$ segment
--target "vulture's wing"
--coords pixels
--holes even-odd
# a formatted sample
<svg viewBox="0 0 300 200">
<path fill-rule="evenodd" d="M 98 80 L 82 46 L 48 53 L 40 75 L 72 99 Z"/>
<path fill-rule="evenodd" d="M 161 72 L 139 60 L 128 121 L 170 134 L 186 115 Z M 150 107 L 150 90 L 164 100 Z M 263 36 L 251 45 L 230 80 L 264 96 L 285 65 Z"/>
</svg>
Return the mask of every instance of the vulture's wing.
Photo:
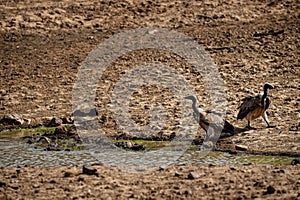
<svg viewBox="0 0 300 200">
<path fill-rule="evenodd" d="M 254 110 L 259 106 L 261 106 L 261 95 L 258 95 L 254 97 L 247 97 L 241 100 L 244 102 L 240 105 L 239 110 L 240 108 L 238 115 L 237 114 L 237 119 L 241 119 L 245 118 L 248 114 Z"/>
</svg>

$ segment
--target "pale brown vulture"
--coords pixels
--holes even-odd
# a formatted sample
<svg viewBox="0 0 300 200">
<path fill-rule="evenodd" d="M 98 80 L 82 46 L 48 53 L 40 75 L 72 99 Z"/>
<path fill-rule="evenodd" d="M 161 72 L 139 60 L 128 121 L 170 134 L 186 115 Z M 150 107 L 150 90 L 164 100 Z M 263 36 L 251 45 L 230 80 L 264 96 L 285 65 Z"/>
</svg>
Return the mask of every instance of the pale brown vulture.
<svg viewBox="0 0 300 200">
<path fill-rule="evenodd" d="M 200 127 L 204 129 L 206 133 L 207 133 L 209 126 L 210 126 L 216 130 L 222 130 L 222 133 L 229 133 L 229 137 L 230 135 L 234 135 L 235 131 L 235 127 L 227 121 L 223 119 L 222 120 L 220 124 L 212 119 L 217 119 L 214 117 L 220 117 L 220 115 L 218 113 L 210 111 L 211 110 L 204 110 L 198 107 L 197 104 L 197 97 L 192 95 L 184 98 L 187 99 L 192 100 L 192 108 L 194 112 L 193 114 L 195 119 L 199 123 Z M 221 138 L 223 136 L 228 136 L 228 134 L 221 134 Z"/>
<path fill-rule="evenodd" d="M 256 96 L 251 97 L 247 97 L 241 100 L 243 101 L 239 108 L 240 109 L 238 114 L 237 117 L 238 121 L 240 118 L 241 120 L 245 118 L 249 121 L 248 122 L 247 128 L 252 129 L 256 129 L 250 126 L 250 121 L 256 119 L 261 116 L 267 124 L 268 127 L 271 127 L 269 123 L 268 117 L 266 111 L 268 108 L 270 104 L 270 100 L 267 96 L 268 92 L 268 89 L 274 89 L 274 88 L 271 84 L 267 83 L 265 83 L 263 87 L 263 94 L 260 94 Z"/>
</svg>

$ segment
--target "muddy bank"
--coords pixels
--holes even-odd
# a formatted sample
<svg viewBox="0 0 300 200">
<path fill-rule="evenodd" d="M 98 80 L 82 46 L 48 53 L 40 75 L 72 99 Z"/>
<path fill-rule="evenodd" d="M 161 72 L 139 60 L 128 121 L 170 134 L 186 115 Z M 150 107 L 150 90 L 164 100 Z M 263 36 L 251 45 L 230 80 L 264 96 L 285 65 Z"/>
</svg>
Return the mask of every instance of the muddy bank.
<svg viewBox="0 0 300 200">
<path fill-rule="evenodd" d="M 60 118 L 56 117 L 49 117 L 37 119 L 25 119 L 20 115 L 5 115 L 0 121 L 2 122 L 0 131 L 5 131 L 10 130 L 14 132 L 21 128 L 37 132 L 36 135 L 24 137 L 22 142 L 35 145 L 50 150 L 70 150 L 73 148 L 77 149 L 78 145 L 82 145 L 82 140 L 78 134 L 75 127 L 73 117 L 64 117 Z M 250 130 L 244 129 L 239 134 L 238 132 L 232 135 L 228 136 L 222 133 L 221 136 L 213 149 L 217 151 L 227 152 L 232 154 L 241 153 L 260 155 L 285 156 L 300 157 L 300 152 L 297 148 L 299 143 L 297 130 L 293 130 L 294 136 L 287 138 L 282 138 L 282 135 L 276 135 L 276 138 L 270 138 L 274 136 L 261 135 L 257 138 L 257 133 L 266 131 L 270 132 L 273 130 L 263 128 L 256 130 Z M 164 135 L 160 134 L 151 136 L 139 137 L 129 134 L 114 132 L 116 133 L 108 136 L 115 141 L 122 140 L 117 146 L 123 147 L 127 147 L 126 139 L 130 144 L 130 140 L 161 141 L 171 141 L 174 135 Z M 201 134 L 188 138 L 192 145 L 197 145 L 198 149 L 194 147 L 195 150 L 200 150 L 206 137 L 203 130 L 199 127 Z M 53 131 L 49 131 L 45 133 L 39 133 L 37 130 L 42 127 L 52 127 Z M 74 141 L 71 148 L 63 147 L 62 146 L 65 142 L 70 140 Z M 268 145 L 262 146 L 262 141 L 268 141 L 274 145 L 266 146 Z M 135 146 L 134 143 L 128 146 L 137 147 L 142 150 L 145 147 L 137 145 Z M 57 143 L 50 142 L 57 139 L 60 141 L 61 145 Z M 281 145 L 281 149 L 277 147 L 274 141 Z M 252 143 L 253 139 L 258 142 Z M 125 139 L 125 143 L 121 142 Z M 246 137 L 246 140 L 241 139 Z M 101 125 L 101 118 L 99 121 Z"/>
</svg>

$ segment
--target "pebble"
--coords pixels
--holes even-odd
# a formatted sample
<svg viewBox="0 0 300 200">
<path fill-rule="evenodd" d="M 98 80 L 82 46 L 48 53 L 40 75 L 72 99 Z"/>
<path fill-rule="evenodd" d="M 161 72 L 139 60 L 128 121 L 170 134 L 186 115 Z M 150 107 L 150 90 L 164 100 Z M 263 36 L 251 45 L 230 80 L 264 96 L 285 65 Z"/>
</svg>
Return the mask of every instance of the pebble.
<svg viewBox="0 0 300 200">
<path fill-rule="evenodd" d="M 72 173 L 70 172 L 65 172 L 64 175 L 64 177 L 71 177 Z"/>
<path fill-rule="evenodd" d="M 82 169 L 82 174 L 90 175 L 94 175 L 98 176 L 97 169 L 91 167 L 87 167 L 83 166 Z"/>
<path fill-rule="evenodd" d="M 85 180 L 84 177 L 80 176 L 81 177 L 78 177 L 77 181 L 80 182 Z"/>
<path fill-rule="evenodd" d="M 272 194 L 276 191 L 274 187 L 273 186 L 269 186 L 268 185 L 267 190 L 264 194 Z"/>
<path fill-rule="evenodd" d="M 158 170 L 158 171 L 162 171 L 166 170 L 167 167 L 165 166 L 160 166 Z"/>
<path fill-rule="evenodd" d="M 2 89 L 1 88 L 0 93 L 1 95 L 5 95 L 7 93 L 6 90 Z"/>
<path fill-rule="evenodd" d="M 291 165 L 296 165 L 300 164 L 300 158 L 296 158 L 291 161 Z"/>
<path fill-rule="evenodd" d="M 2 187 L 6 186 L 6 183 L 1 181 L 0 182 L 0 187 Z"/>
<path fill-rule="evenodd" d="M 241 151 L 247 151 L 248 149 L 248 147 L 244 145 L 235 145 L 235 149 Z"/>
<path fill-rule="evenodd" d="M 15 190 L 19 189 L 19 186 L 15 185 L 11 186 L 10 187 Z"/>
<path fill-rule="evenodd" d="M 54 133 L 55 134 L 67 134 L 68 131 L 66 127 L 61 125 L 60 125 L 56 127 Z"/>
<path fill-rule="evenodd" d="M 177 177 L 181 176 L 181 174 L 177 172 L 175 172 L 174 176 Z"/>
<path fill-rule="evenodd" d="M 200 175 L 196 172 L 190 172 L 188 175 L 188 179 L 193 180 L 191 179 L 196 179 L 200 178 Z"/>
<path fill-rule="evenodd" d="M 54 117 L 53 117 L 50 122 L 49 121 L 48 127 L 53 127 L 60 126 L 62 124 L 62 120 L 60 118 Z"/>
</svg>

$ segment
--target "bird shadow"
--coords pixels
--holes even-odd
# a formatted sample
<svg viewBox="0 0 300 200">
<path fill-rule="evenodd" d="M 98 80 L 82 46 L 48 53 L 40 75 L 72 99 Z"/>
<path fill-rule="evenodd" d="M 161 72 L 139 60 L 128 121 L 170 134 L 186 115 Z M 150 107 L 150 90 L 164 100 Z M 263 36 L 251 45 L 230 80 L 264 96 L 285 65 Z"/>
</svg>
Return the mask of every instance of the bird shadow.
<svg viewBox="0 0 300 200">
<path fill-rule="evenodd" d="M 241 127 L 234 126 L 234 135 L 237 134 L 241 133 L 251 130 L 253 130 L 248 128 L 249 127 L 239 128 Z"/>
<path fill-rule="evenodd" d="M 231 131 L 231 133 L 227 132 L 222 132 L 220 136 L 220 138 L 226 138 L 231 137 L 238 134 L 243 133 L 247 131 L 252 130 L 246 127 L 244 128 L 236 127 L 238 126 L 233 126 L 234 128 L 233 134 Z"/>
</svg>

